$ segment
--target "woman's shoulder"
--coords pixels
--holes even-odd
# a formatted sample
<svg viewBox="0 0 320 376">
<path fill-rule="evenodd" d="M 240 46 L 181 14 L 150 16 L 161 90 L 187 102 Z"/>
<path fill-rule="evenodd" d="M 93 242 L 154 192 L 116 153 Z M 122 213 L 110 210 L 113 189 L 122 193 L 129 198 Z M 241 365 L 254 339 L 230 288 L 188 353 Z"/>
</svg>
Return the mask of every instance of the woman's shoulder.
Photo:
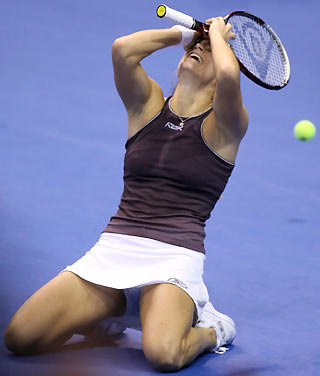
<svg viewBox="0 0 320 376">
<path fill-rule="evenodd" d="M 160 86 L 154 81 L 155 83 L 151 89 L 153 92 L 150 96 L 149 100 L 145 103 L 143 107 L 138 111 L 128 114 L 128 137 L 130 137 L 137 132 L 153 119 L 164 107 L 170 97 L 164 97 L 163 92 Z"/>
</svg>

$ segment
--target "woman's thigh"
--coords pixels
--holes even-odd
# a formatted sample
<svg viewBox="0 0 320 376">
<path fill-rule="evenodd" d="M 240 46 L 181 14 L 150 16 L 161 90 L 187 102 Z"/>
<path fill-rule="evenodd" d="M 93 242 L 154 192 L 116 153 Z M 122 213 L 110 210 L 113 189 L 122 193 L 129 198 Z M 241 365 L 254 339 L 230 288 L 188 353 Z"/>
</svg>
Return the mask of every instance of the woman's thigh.
<svg viewBox="0 0 320 376">
<path fill-rule="evenodd" d="M 142 287 L 141 291 L 140 306 L 140 314 L 143 336 L 142 334 L 143 349 L 146 356 L 152 363 L 165 363 L 172 360 L 170 357 L 174 357 L 180 352 L 183 341 L 193 324 L 196 309 L 193 301 L 189 295 L 183 290 L 175 285 L 166 283 L 151 285 Z"/>
<path fill-rule="evenodd" d="M 50 344 L 68 339 L 72 334 L 97 322 L 109 316 L 116 316 L 124 313 L 126 304 L 124 295 L 122 291 L 94 284 L 84 280 L 71 272 L 65 272 L 61 273 L 51 280 L 31 296 L 21 307 L 12 318 L 5 333 L 5 339 L 7 346 L 10 350 L 18 352 L 29 347 L 34 347 L 49 346 Z"/>
</svg>

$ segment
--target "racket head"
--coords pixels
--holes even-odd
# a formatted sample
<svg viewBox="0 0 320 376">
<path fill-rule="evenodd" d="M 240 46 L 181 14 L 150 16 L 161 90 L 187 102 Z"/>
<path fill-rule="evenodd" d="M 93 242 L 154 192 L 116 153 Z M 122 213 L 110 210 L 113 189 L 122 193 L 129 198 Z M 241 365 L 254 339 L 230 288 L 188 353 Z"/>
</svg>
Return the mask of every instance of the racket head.
<svg viewBox="0 0 320 376">
<path fill-rule="evenodd" d="M 290 77 L 290 63 L 284 47 L 280 39 L 273 29 L 260 18 L 244 11 L 234 11 L 224 18 L 225 22 L 232 25 L 232 30 L 236 35 L 236 39 L 229 42 L 232 49 L 239 63 L 242 72 L 255 83 L 265 88 L 273 90 L 278 90 L 284 87 L 288 84 Z"/>
</svg>

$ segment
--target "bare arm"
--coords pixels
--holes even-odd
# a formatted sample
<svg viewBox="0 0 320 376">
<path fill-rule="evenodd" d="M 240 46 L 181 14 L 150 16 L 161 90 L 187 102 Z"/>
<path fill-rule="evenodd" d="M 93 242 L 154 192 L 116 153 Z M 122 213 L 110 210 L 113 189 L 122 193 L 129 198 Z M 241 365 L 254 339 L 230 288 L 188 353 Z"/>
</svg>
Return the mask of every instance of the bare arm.
<svg viewBox="0 0 320 376">
<path fill-rule="evenodd" d="M 247 129 L 248 123 L 248 115 L 246 110 L 243 105 L 240 84 L 240 72 L 239 65 L 228 43 L 228 41 L 236 36 L 231 32 L 231 24 L 225 25 L 223 18 L 219 17 L 206 21 L 211 24 L 209 32 L 210 41 L 216 78 L 216 83 L 214 99 L 214 109 L 219 131 L 226 140 L 232 142 L 240 141 Z"/>
<path fill-rule="evenodd" d="M 151 101 L 157 102 L 163 100 L 163 96 L 162 91 L 158 84 L 153 80 L 149 78 L 140 63 L 144 58 L 156 51 L 166 47 L 175 45 L 179 43 L 181 39 L 181 34 L 179 30 L 175 29 L 161 29 L 159 30 L 147 30 L 141 31 L 116 39 L 112 47 L 112 56 L 113 62 L 115 83 L 120 96 L 127 110 L 129 117 L 141 112 L 147 104 Z"/>
</svg>

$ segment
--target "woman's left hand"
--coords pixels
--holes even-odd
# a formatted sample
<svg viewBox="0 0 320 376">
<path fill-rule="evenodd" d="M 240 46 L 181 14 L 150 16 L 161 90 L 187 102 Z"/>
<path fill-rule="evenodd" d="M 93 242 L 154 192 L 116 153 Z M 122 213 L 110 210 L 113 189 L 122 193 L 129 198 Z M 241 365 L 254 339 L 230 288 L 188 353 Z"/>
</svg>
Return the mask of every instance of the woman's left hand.
<svg viewBox="0 0 320 376">
<path fill-rule="evenodd" d="M 229 23 L 225 24 L 225 20 L 221 17 L 217 17 L 215 18 L 211 18 L 206 20 L 206 25 L 210 25 L 209 30 L 209 37 L 214 33 L 219 33 L 225 41 L 227 44 L 232 39 L 236 39 L 236 35 L 231 31 L 232 27 L 233 26 Z"/>
</svg>

